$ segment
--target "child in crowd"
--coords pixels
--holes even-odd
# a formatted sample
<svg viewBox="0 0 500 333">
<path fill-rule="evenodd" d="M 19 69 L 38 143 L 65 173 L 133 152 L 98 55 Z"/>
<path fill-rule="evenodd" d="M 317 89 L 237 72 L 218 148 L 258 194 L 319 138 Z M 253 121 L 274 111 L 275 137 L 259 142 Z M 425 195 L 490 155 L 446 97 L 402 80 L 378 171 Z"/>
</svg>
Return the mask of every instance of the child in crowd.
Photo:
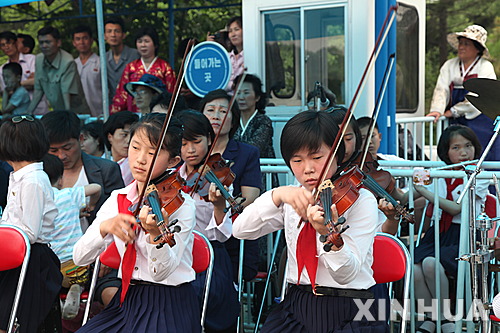
<svg viewBox="0 0 500 333">
<path fill-rule="evenodd" d="M 3 66 L 3 71 L 2 73 L 5 84 L 5 88 L 3 92 L 2 101 L 2 114 L 12 114 L 16 115 L 25 113 L 31 101 L 28 91 L 21 84 L 21 80 L 23 72 L 21 65 L 14 62 L 9 62 Z"/>
<path fill-rule="evenodd" d="M 84 208 L 93 210 L 101 194 L 101 186 L 95 183 L 84 186 L 78 186 L 62 189 L 62 178 L 64 170 L 64 164 L 56 155 L 48 154 L 43 157 L 43 167 L 48 176 L 54 191 L 54 201 L 58 209 L 58 214 L 54 221 L 55 230 L 52 234 L 51 248 L 58 257 L 61 263 L 61 272 L 64 278 L 62 286 L 69 289 L 66 300 L 62 309 L 62 318 L 68 320 L 73 319 L 78 313 L 80 302 L 80 295 L 85 283 L 89 280 L 87 267 L 76 267 L 72 259 L 72 254 L 74 245 L 82 235 L 82 231 L 80 223 L 80 210 Z M 90 198 L 87 205 L 86 197 Z"/>
<path fill-rule="evenodd" d="M 343 215 L 349 228 L 341 236 L 341 242 L 333 246 L 330 252 L 325 252 L 319 236 L 328 233 L 324 224 L 323 209 L 317 205 L 311 192 L 318 184 L 320 173 L 327 162 L 327 157 L 339 130 L 336 122 L 332 115 L 323 111 L 305 111 L 298 114 L 288 121 L 283 130 L 281 140 L 282 156 L 299 182 L 301 186 L 282 186 L 269 191 L 260 196 L 240 214 L 233 224 L 233 233 L 236 238 L 253 239 L 284 228 L 288 254 L 288 269 L 287 280 L 290 286 L 284 300 L 268 317 L 260 332 L 348 332 L 365 330 L 372 332 L 385 332 L 388 328 L 385 322 L 368 320 L 364 317 L 360 319 L 355 319 L 359 309 L 354 300 L 358 299 L 364 303 L 373 297 L 372 288 L 375 284 L 371 267 L 373 260 L 373 243 L 378 223 L 377 204 L 375 198 L 368 190 L 361 188 L 357 199 Z M 327 179 L 333 176 L 337 170 L 337 160 L 343 161 L 344 147 L 342 143 L 332 165 L 328 166 L 326 175 Z M 369 309 L 374 317 L 378 319 L 378 305 L 375 301 Z M 333 222 L 338 219 L 336 206 L 323 208 L 332 210 Z M 298 226 L 301 220 L 310 222 L 302 223 Z"/>
<path fill-rule="evenodd" d="M 122 286 L 108 306 L 77 332 L 161 332 L 166 330 L 174 332 L 201 332 L 200 321 L 200 306 L 194 289 L 191 282 L 196 278 L 192 265 L 193 229 L 195 225 L 195 205 L 193 199 L 182 193 L 184 203 L 169 216 L 163 208 L 162 212 L 166 222 L 178 219 L 177 225 L 182 229 L 175 234 L 176 245 L 172 247 L 166 245 L 158 250 L 157 245 L 162 240 L 154 241 L 160 233 L 154 214 L 148 214 L 150 208 L 144 204 L 139 215 L 140 227 L 130 208 L 138 204 L 139 194 L 147 184 L 146 179 L 157 144 L 162 145 L 152 173 L 153 180 L 164 174 L 167 169 L 175 167 L 180 161 L 180 153 L 182 130 L 178 123 L 171 121 L 164 141 L 160 143 L 160 132 L 165 118 L 165 114 L 148 114 L 130 128 L 129 162 L 131 171 L 135 180 L 125 188 L 114 191 L 99 211 L 93 223 L 74 247 L 73 258 L 76 265 L 88 265 L 96 259 L 108 244 L 114 241 L 122 260 L 118 276 L 122 279 Z"/>
<path fill-rule="evenodd" d="M 49 246 L 54 228 L 54 220 L 57 215 L 58 211 L 54 202 L 54 194 L 48 176 L 43 172 L 42 159 L 49 149 L 49 142 L 42 123 L 30 115 L 23 115 L 9 118 L 4 121 L 0 128 L 0 160 L 5 160 L 12 166 L 14 171 L 10 174 L 7 204 L 0 223 L 14 225 L 23 230 L 26 234 L 31 244 L 31 250 L 29 263 L 17 314 L 17 318 L 20 326 L 19 333 L 35 333 L 57 299 L 61 287 L 62 277 L 60 270 L 60 261 Z M 0 332 L 6 331 L 20 272 L 20 268 L 0 272 Z"/>
<path fill-rule="evenodd" d="M 95 121 L 86 124 L 82 126 L 80 140 L 81 150 L 87 154 L 97 157 L 104 157 L 104 142 L 103 125 L 102 121 Z"/>
<path fill-rule="evenodd" d="M 461 216 L 462 205 L 455 203 L 463 189 L 463 178 L 441 178 L 437 180 L 439 188 L 439 214 L 434 218 L 439 220 L 440 245 L 440 262 L 439 269 L 441 285 L 441 299 L 449 299 L 449 283 L 448 276 L 457 277 L 458 263 L 456 259 L 459 255 L 459 247 Z M 439 140 L 437 150 L 439 158 L 447 164 L 454 164 L 479 158 L 481 154 L 482 148 L 476 135 L 471 129 L 462 125 L 451 125 L 443 132 Z M 415 293 L 419 298 L 424 300 L 426 306 L 431 306 L 431 299 L 436 299 L 436 285 L 434 241 L 435 229 L 434 224 L 425 234 L 415 252 L 414 261 Z M 489 179 L 476 179 L 476 211 L 481 211 L 481 207 L 485 202 L 488 191 Z M 430 202 L 434 202 L 434 184 L 427 186 L 415 185 L 415 198 L 423 196 Z M 436 326 L 434 321 L 428 320 L 423 322 L 418 331 L 423 332 L 435 332 Z M 443 319 L 441 329 L 442 333 L 455 332 L 455 324 Z M 426 211 L 426 219 L 433 216 L 434 204 L 428 204 Z M 464 167 L 457 167 L 456 170 L 460 170 Z"/>
<path fill-rule="evenodd" d="M 205 235 L 210 241 L 214 249 L 214 268 L 209 297 L 205 326 L 205 332 L 219 332 L 227 330 L 235 326 L 239 311 L 237 293 L 233 283 L 231 261 L 224 244 L 232 235 L 232 222 L 230 216 L 231 212 L 225 212 L 226 202 L 219 190 L 215 190 L 215 184 L 210 184 L 209 201 L 205 201 L 198 193 L 192 194 L 196 204 L 196 229 Z M 187 110 L 180 113 L 178 117 L 183 126 L 183 134 L 181 156 L 184 163 L 179 170 L 179 175 L 190 182 L 196 179 L 194 174 L 203 163 L 205 159 L 215 136 L 209 120 L 202 114 L 193 110 Z M 201 273 L 197 277 L 195 284 L 200 297 L 202 294 L 205 274 Z M 185 188 L 187 192 L 191 192 L 191 188 Z M 232 193 L 232 186 L 227 190 Z"/>
<path fill-rule="evenodd" d="M 111 151 L 112 160 L 119 164 L 123 180 L 125 185 L 129 184 L 134 180 L 128 160 L 128 156 L 130 137 L 130 129 L 131 125 L 138 121 L 139 117 L 137 114 L 129 111 L 122 111 L 111 115 L 104 124 L 103 132 L 107 149 Z"/>
</svg>

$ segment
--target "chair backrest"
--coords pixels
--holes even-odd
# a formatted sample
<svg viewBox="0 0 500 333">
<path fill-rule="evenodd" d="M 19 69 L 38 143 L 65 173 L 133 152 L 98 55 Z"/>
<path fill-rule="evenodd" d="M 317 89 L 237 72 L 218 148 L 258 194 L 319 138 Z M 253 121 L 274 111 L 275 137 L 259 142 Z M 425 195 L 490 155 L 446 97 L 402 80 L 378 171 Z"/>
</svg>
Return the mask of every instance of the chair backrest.
<svg viewBox="0 0 500 333">
<path fill-rule="evenodd" d="M 394 282 L 402 279 L 405 275 L 408 263 L 404 249 L 401 246 L 396 238 L 386 234 L 377 234 L 374 241 L 373 250 L 373 265 L 372 263 L 373 275 L 376 283 L 383 283 Z"/>
<path fill-rule="evenodd" d="M 192 254 L 193 252 L 193 261 L 192 266 L 196 273 L 200 273 L 208 269 L 210 265 L 211 258 L 211 254 L 210 250 L 209 243 L 203 236 L 203 235 L 197 232 L 194 232 L 194 240 Z"/>
<path fill-rule="evenodd" d="M 19 303 L 29 261 L 31 246 L 28 238 L 24 232 L 16 226 L 6 225 L 0 225 L 0 252 L 2 256 L 0 260 L 0 271 L 12 269 L 21 266 L 21 269 L 16 290 L 7 328 L 7 332 L 13 332 Z"/>
<path fill-rule="evenodd" d="M 27 249 L 27 245 L 25 239 L 25 237 L 19 230 L 9 226 L 3 226 L 0 230 L 0 251 L 1 255 L 0 264 L 0 271 L 9 270 L 21 266 L 25 257 Z"/>
<path fill-rule="evenodd" d="M 100 258 L 100 262 L 105 265 L 112 268 L 117 269 L 119 269 L 121 262 L 121 258 L 120 256 L 115 242 L 112 242 L 106 249 L 106 250 L 101 253 Z"/>
<path fill-rule="evenodd" d="M 214 255 L 212 246 L 209 240 L 201 233 L 193 229 L 194 239 L 192 255 L 193 253 L 193 262 L 192 266 L 196 273 L 200 273 L 206 270 L 206 275 L 202 298 L 201 321 L 201 325 L 203 328 L 205 320 L 208 299 L 213 271 Z"/>
</svg>

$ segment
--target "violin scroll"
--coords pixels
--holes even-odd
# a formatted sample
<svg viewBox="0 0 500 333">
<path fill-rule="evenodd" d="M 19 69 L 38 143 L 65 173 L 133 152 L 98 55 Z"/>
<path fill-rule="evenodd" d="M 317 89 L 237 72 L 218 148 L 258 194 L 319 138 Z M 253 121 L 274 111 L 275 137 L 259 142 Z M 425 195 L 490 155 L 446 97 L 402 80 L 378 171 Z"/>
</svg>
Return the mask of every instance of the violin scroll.
<svg viewBox="0 0 500 333">
<path fill-rule="evenodd" d="M 163 241 L 156 246 L 158 249 L 167 244 L 171 247 L 175 246 L 174 233 L 181 231 L 181 227 L 175 224 L 179 221 L 176 219 L 167 224 L 163 217 L 162 208 L 166 211 L 169 216 L 179 208 L 183 204 L 184 200 L 180 192 L 183 182 L 176 172 L 173 173 L 167 172 L 151 182 L 153 183 L 146 188 L 145 197 L 145 203 L 152 208 L 152 211 L 155 216 L 157 226 L 161 234 L 154 239 L 155 242 L 161 239 Z"/>
</svg>

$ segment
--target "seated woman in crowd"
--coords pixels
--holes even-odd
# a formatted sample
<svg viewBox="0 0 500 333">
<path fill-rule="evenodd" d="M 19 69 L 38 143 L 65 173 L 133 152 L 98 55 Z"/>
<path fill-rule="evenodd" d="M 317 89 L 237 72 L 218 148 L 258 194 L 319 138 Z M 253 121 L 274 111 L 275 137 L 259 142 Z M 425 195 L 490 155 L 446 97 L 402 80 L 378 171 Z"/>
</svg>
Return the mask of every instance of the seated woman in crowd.
<svg viewBox="0 0 500 333">
<path fill-rule="evenodd" d="M 134 101 L 136 106 L 141 114 L 144 115 L 151 112 L 150 105 L 152 100 L 160 94 L 166 92 L 166 87 L 160 78 L 150 74 L 145 74 L 141 77 L 139 81 L 134 82 L 130 82 L 125 85 L 125 89 L 129 95 L 133 96 Z"/>
<path fill-rule="evenodd" d="M 276 157 L 273 145 L 273 132 L 272 121 L 265 113 L 265 109 L 267 102 L 267 95 L 262 89 L 262 82 L 257 76 L 249 74 L 244 77 L 244 80 L 237 95 L 237 102 L 241 113 L 240 124 L 234 135 L 234 140 L 250 144 L 259 148 L 261 158 L 274 158 Z M 277 174 L 273 174 L 272 183 L 272 187 L 278 187 L 278 181 Z M 241 75 L 236 78 L 235 83 L 239 82 Z M 263 175 L 263 185 L 265 185 L 265 175 Z"/>
</svg>

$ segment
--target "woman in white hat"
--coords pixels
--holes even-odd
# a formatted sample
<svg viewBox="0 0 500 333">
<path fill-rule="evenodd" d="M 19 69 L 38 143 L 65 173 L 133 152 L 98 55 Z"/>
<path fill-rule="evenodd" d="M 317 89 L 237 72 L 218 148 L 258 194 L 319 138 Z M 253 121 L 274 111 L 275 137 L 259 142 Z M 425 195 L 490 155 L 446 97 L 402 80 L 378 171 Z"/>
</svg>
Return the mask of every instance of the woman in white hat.
<svg viewBox="0 0 500 333">
<path fill-rule="evenodd" d="M 487 36 L 487 32 L 482 26 L 476 25 L 470 25 L 462 32 L 450 33 L 447 37 L 448 42 L 453 48 L 457 50 L 457 57 L 446 61 L 441 68 L 432 99 L 430 109 L 430 113 L 426 116 L 433 116 L 437 119 L 442 115 L 451 118 L 451 123 L 458 123 L 472 128 L 479 138 L 481 145 L 486 148 L 488 142 L 492 135 L 494 127 L 491 119 L 484 115 L 469 102 L 464 98 L 467 92 L 463 86 L 463 82 L 472 78 L 483 78 L 496 79 L 496 76 L 493 65 L 486 59 L 489 55 L 488 49 L 486 45 Z M 489 160 L 500 160 L 500 143 L 497 148 L 493 147 L 486 159 Z"/>
</svg>

